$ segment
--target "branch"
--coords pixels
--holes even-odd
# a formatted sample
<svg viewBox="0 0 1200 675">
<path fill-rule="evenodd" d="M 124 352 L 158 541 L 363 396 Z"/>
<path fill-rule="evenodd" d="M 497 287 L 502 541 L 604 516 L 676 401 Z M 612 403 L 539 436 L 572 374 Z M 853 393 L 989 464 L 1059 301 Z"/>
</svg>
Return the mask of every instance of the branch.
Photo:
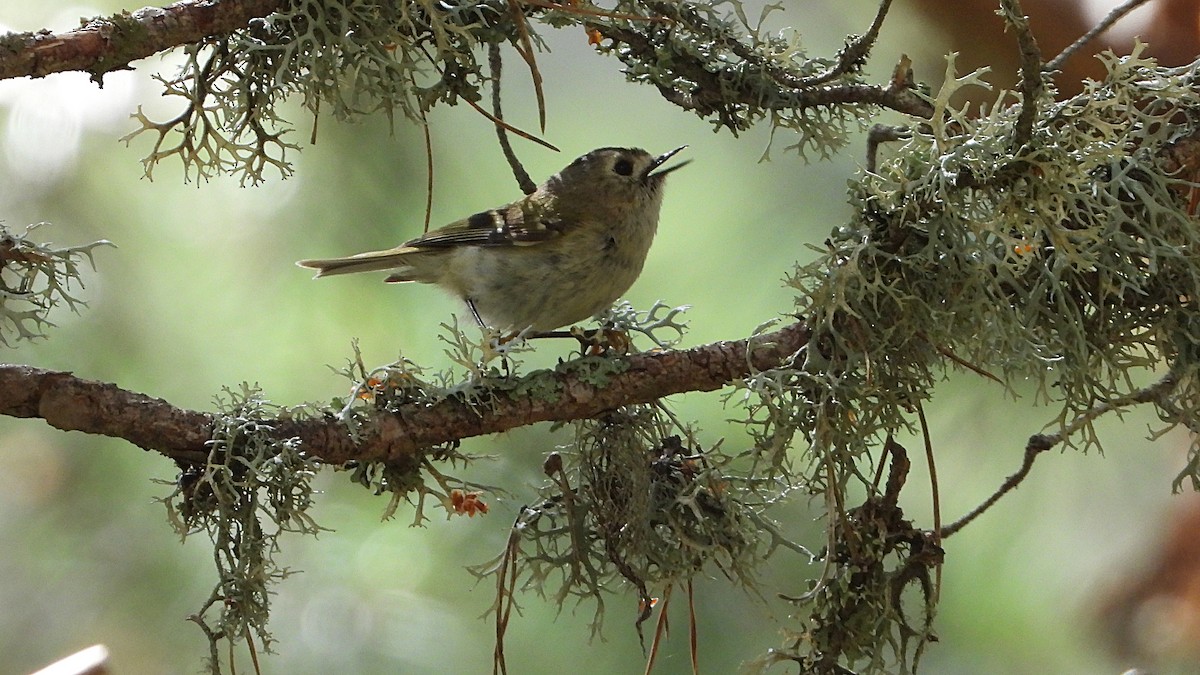
<svg viewBox="0 0 1200 675">
<path fill-rule="evenodd" d="M 773 79 L 780 86 L 774 94 L 774 108 L 791 108 L 800 109 L 854 103 L 875 105 L 917 117 L 928 118 L 932 115 L 932 106 L 904 82 L 893 81 L 889 87 L 861 84 L 844 84 L 809 87 L 803 79 L 772 70 Z M 734 99 L 743 102 L 764 100 L 764 92 L 744 83 L 732 82 L 709 70 L 701 58 L 691 60 L 677 59 L 671 63 L 672 72 L 696 84 L 695 92 L 684 91 L 661 84 L 656 84 L 664 98 L 685 110 L 693 111 L 702 116 L 717 115 L 723 119 L 722 110 L 730 104 L 727 98 L 732 90 Z M 658 47 L 645 36 L 629 28 L 598 23 L 588 25 L 606 38 L 625 45 L 631 53 L 648 62 L 654 62 Z"/>
<path fill-rule="evenodd" d="M 1146 0 L 1128 0 L 1121 5 L 1115 8 L 1099 22 L 1045 65 L 1044 72 L 1053 73 L 1059 70 L 1064 62 L 1085 45 L 1140 5 L 1145 4 Z"/>
<path fill-rule="evenodd" d="M 1028 22 L 1028 18 L 1023 14 L 1018 0 L 1000 0 L 1001 12 L 1008 26 L 1015 30 L 1020 56 L 1020 88 L 1022 95 L 1021 109 L 1014 129 L 1012 146 L 1014 150 L 1025 145 L 1031 141 L 1033 124 L 1038 113 L 1039 99 L 1045 87 L 1043 77 L 1041 53 Z"/>
<path fill-rule="evenodd" d="M 957 521 L 939 530 L 943 539 L 953 535 L 999 501 L 1002 496 L 1019 486 L 1028 475 L 1036 458 L 1042 453 L 1061 443 L 1103 415 L 1134 405 L 1149 403 L 1161 403 L 1179 384 L 1177 374 L 1170 372 L 1152 385 L 1117 398 L 1099 403 L 1079 415 L 1053 434 L 1038 434 L 1030 437 L 1025 448 L 1023 463 L 1016 473 L 1009 476 L 997 491 L 977 507 Z"/>
<path fill-rule="evenodd" d="M 871 49 L 874 45 L 893 0 L 882 0 L 874 20 L 866 33 L 860 36 L 850 38 L 845 46 L 838 55 L 836 64 L 825 72 L 816 76 L 804 78 L 792 86 L 811 87 L 824 84 L 850 72 L 859 72 L 865 63 Z"/>
<path fill-rule="evenodd" d="M 410 404 L 393 413 L 379 412 L 361 428 L 357 442 L 335 418 L 263 420 L 280 440 L 299 437 L 307 453 L 337 465 L 351 460 L 400 462 L 411 461 L 422 449 L 460 439 L 499 432 L 544 421 L 565 421 L 588 418 L 624 405 L 650 402 L 675 393 L 716 390 L 754 372 L 780 366 L 806 343 L 810 332 L 804 323 L 795 323 L 778 331 L 738 341 L 723 341 L 689 349 L 637 354 L 613 359 L 616 372 L 600 382 L 586 369 L 588 358 L 565 363 L 554 370 L 537 371 L 516 380 L 512 388 L 496 392 L 485 407 L 474 407 L 454 397 L 433 404 Z M 204 462 L 214 420 L 213 414 L 178 408 L 164 401 L 109 384 L 80 379 L 72 374 L 16 365 L 0 365 L 0 414 L 25 418 L 41 418 L 55 428 L 121 438 L 141 447 L 187 463 Z M 554 401 L 545 395 L 546 390 L 558 393 Z"/>
<path fill-rule="evenodd" d="M 164 8 L 148 7 L 132 12 L 122 12 L 109 17 L 92 19 L 77 29 L 58 34 L 43 30 L 37 32 L 11 33 L 0 37 L 0 80 L 25 76 L 42 77 L 52 73 L 77 70 L 89 72 L 99 84 L 104 73 L 128 68 L 130 62 L 182 45 L 196 42 L 208 36 L 228 33 L 245 26 L 252 19 L 266 16 L 283 6 L 283 0 L 183 0 Z"/>
<path fill-rule="evenodd" d="M 0 414 L 24 418 L 41 418 L 54 428 L 122 438 L 145 449 L 156 450 L 169 457 L 202 462 L 206 456 L 205 443 L 211 435 L 213 417 L 209 414 L 177 408 L 165 401 L 122 389 L 115 385 L 81 379 L 68 372 L 59 372 L 18 365 L 0 365 Z"/>
</svg>

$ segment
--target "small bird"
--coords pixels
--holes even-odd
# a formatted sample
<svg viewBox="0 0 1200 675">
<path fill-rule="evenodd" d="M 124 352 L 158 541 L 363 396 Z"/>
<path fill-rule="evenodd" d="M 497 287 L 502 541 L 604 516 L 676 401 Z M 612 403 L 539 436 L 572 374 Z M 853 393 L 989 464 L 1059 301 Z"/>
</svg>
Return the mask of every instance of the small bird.
<svg viewBox="0 0 1200 675">
<path fill-rule="evenodd" d="M 640 148 L 603 147 L 583 155 L 525 197 L 501 207 L 477 213 L 388 250 L 368 252 L 342 258 L 302 260 L 297 265 L 318 270 L 314 278 L 340 274 L 389 270 L 388 282 L 416 282 L 436 284 L 464 300 L 481 326 L 513 331 L 549 331 L 592 317 L 613 304 L 638 278 L 656 232 L 666 175 L 687 164 L 688 160 L 662 169 L 663 164 L 687 145 L 654 157 Z"/>
</svg>

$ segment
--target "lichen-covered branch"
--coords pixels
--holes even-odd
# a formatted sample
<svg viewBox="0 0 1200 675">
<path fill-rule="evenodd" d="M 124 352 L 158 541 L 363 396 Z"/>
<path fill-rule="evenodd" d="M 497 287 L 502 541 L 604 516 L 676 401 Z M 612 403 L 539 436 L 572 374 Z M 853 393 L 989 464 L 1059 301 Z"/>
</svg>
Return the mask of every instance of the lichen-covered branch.
<svg viewBox="0 0 1200 675">
<path fill-rule="evenodd" d="M 47 30 L 0 35 L 0 80 L 24 76 L 41 77 L 54 73 L 68 71 L 88 71 L 98 82 L 104 73 L 125 68 L 133 61 L 182 45 L 197 42 L 208 36 L 223 34 L 245 27 L 250 19 L 268 15 L 284 4 L 284 0 L 183 0 L 163 8 L 151 7 L 88 20 L 79 28 L 62 33 L 53 33 Z"/>
<path fill-rule="evenodd" d="M 906 73 L 885 85 L 866 83 L 860 72 L 889 3 L 882 3 L 877 20 L 862 38 L 848 38 L 847 47 L 832 59 L 805 54 L 799 36 L 786 31 L 775 34 L 745 20 L 735 21 L 716 12 L 716 5 L 641 0 L 640 4 L 668 21 L 623 22 L 594 20 L 587 27 L 609 41 L 600 47 L 624 62 L 627 79 L 655 86 L 666 100 L 735 134 L 760 123 L 795 133 L 795 142 L 785 148 L 806 155 L 828 156 L 847 142 L 851 128 L 865 127 L 872 110 L 887 108 L 926 120 L 934 111 Z M 780 7 L 768 5 L 767 13 Z"/>
<path fill-rule="evenodd" d="M 743 340 L 714 343 L 685 350 L 672 350 L 626 356 L 606 364 L 603 382 L 592 376 L 598 356 L 568 362 L 551 371 L 538 371 L 522 377 L 515 385 L 495 394 L 486 407 L 473 407 L 454 397 L 429 405 L 414 405 L 391 412 L 377 412 L 358 432 L 356 441 L 342 423 L 333 418 L 270 420 L 277 439 L 299 438 L 306 453 L 337 465 L 351 460 L 368 461 L 411 462 L 421 449 L 473 436 L 494 433 L 539 422 L 587 418 L 626 405 L 649 402 L 678 392 L 715 390 L 759 370 L 775 368 L 807 341 L 807 328 L 800 322 L 775 332 Z M 25 418 L 41 418 L 55 428 L 116 437 L 187 463 L 203 462 L 207 456 L 214 420 L 213 414 L 179 408 L 164 401 L 111 384 L 85 380 L 70 373 L 4 364 L 0 368 L 0 414 Z"/>
<path fill-rule="evenodd" d="M 534 25 L 556 29 L 585 25 L 600 50 L 618 56 L 630 80 L 652 84 L 671 102 L 735 133 L 762 122 L 797 134 L 789 149 L 826 156 L 846 143 L 852 130 L 865 127 L 871 111 L 883 107 L 927 119 L 933 108 L 907 77 L 884 84 L 867 83 L 861 74 L 891 1 L 881 3 L 876 19 L 861 36 L 848 36 L 845 48 L 832 57 L 809 56 L 801 47 L 799 32 L 767 30 L 762 19 L 754 25 L 741 10 L 704 2 L 662 2 L 658 0 L 620 0 L 612 10 L 531 0 L 466 0 L 454 4 L 425 0 L 347 2 L 343 0 L 189 0 L 162 8 L 151 8 L 90 20 L 78 29 L 59 34 L 42 31 L 0 36 L 0 79 L 73 70 L 89 71 L 96 79 L 135 60 L 180 45 L 187 60 L 175 75 L 155 75 L 183 110 L 165 121 L 151 120 L 139 109 L 135 115 L 140 127 L 122 139 L 150 138 L 154 144 L 143 160 L 148 178 L 161 160 L 175 157 L 183 163 L 186 178 L 231 173 L 252 184 L 262 181 L 264 168 L 290 176 L 288 122 L 275 110 L 284 98 L 298 97 L 309 112 L 343 118 L 376 113 L 418 121 L 434 106 L 464 101 L 486 115 L 479 103 L 488 74 L 479 51 L 511 44 L 529 60 L 541 40 Z M 762 16 L 781 9 L 772 4 Z"/>
</svg>

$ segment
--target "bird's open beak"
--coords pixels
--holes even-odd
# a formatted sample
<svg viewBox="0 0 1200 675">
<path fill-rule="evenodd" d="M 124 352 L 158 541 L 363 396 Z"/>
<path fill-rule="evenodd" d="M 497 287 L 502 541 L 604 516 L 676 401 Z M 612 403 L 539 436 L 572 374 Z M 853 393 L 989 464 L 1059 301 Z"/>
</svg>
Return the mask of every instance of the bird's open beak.
<svg viewBox="0 0 1200 675">
<path fill-rule="evenodd" d="M 643 180 L 647 180 L 652 177 L 660 178 L 671 172 L 683 167 L 687 165 L 692 160 L 687 160 L 669 167 L 657 171 L 655 170 L 676 154 L 689 146 L 685 145 L 655 157 L 647 167 L 643 175 Z"/>
</svg>

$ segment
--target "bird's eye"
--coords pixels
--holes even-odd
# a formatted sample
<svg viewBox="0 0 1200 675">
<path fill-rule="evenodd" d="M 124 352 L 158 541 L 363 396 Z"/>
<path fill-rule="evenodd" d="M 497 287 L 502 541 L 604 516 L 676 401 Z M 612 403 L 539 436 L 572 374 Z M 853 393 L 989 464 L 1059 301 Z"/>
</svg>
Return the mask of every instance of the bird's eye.
<svg viewBox="0 0 1200 675">
<path fill-rule="evenodd" d="M 630 176 L 633 172 L 633 164 L 629 159 L 621 158 L 616 161 L 613 167 L 613 171 L 618 174 L 624 176 Z"/>
</svg>

